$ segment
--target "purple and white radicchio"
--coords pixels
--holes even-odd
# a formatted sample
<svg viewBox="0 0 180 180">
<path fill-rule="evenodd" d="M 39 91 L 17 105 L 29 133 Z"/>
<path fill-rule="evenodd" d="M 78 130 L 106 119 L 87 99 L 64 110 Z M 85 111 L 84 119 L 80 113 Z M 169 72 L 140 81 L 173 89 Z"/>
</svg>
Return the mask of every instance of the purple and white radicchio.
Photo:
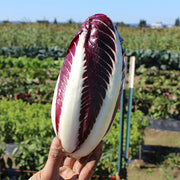
<svg viewBox="0 0 180 180">
<path fill-rule="evenodd" d="M 105 137 L 111 126 L 119 104 L 124 76 L 124 64 L 122 48 L 122 40 L 116 28 L 113 24 L 109 17 L 103 14 L 95 14 L 87 19 L 82 25 L 82 27 L 74 37 L 69 47 L 60 73 L 56 85 L 53 98 L 51 114 L 54 131 L 61 142 L 62 150 L 67 154 L 78 159 L 87 155 L 94 150 L 101 140 Z"/>
</svg>

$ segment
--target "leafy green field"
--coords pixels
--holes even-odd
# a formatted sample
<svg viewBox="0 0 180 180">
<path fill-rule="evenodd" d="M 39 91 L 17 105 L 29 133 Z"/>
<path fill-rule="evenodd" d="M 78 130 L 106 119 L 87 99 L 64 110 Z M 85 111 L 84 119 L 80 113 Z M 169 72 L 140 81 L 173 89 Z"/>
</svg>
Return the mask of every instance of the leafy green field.
<svg viewBox="0 0 180 180">
<path fill-rule="evenodd" d="M 53 25 L 41 24 L 35 23 L 37 24 L 0 24 L 0 47 L 11 47 L 16 46 L 23 47 L 34 46 L 47 47 L 58 46 L 60 49 L 67 48 L 75 33 L 80 29 L 81 25 L 79 24 L 69 24 Z M 129 50 L 144 49 L 161 50 L 180 51 L 180 33 L 179 28 L 170 28 L 155 29 L 147 28 L 125 27 L 118 27 L 118 31 L 124 40 L 124 48 Z"/>
<path fill-rule="evenodd" d="M 60 71 L 60 67 L 62 66 L 63 62 L 62 58 L 55 60 L 50 58 L 42 60 L 40 60 L 37 58 L 28 58 L 24 57 L 16 58 L 7 57 L 9 58 L 0 57 L 0 84 L 1 82 L 0 91 L 0 98 L 15 99 L 13 100 L 20 99 L 32 103 L 34 102 L 51 103 L 56 80 Z M 179 111 L 180 107 L 180 72 L 175 70 L 167 71 L 160 70 L 152 68 L 149 69 L 141 67 L 136 70 L 135 84 L 134 93 L 133 106 L 134 110 L 141 110 L 144 114 L 156 119 L 165 118 L 163 119 L 174 118 L 179 119 L 180 117 Z M 126 96 L 128 99 L 128 91 Z"/>
<path fill-rule="evenodd" d="M 180 77 L 180 72 L 175 70 L 171 71 L 162 71 L 151 69 L 139 68 L 136 72 L 135 83 L 134 94 L 134 98 L 133 102 L 135 111 L 137 110 L 141 110 L 144 114 L 149 116 L 155 119 L 171 119 L 173 118 L 180 119 L 180 83 L 179 85 Z"/>
</svg>

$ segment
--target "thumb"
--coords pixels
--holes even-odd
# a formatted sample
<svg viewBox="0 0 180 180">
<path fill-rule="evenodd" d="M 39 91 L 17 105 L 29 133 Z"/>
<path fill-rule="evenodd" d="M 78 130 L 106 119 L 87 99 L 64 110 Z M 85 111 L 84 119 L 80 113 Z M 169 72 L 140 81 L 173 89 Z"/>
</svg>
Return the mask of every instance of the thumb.
<svg viewBox="0 0 180 180">
<path fill-rule="evenodd" d="M 46 180 L 53 179 L 58 179 L 59 177 L 59 169 L 61 162 L 63 159 L 63 154 L 60 148 L 61 146 L 59 139 L 57 137 L 53 139 L 50 149 L 48 159 L 45 166 L 42 171 L 42 175 L 44 178 L 42 179 L 48 179 Z"/>
</svg>

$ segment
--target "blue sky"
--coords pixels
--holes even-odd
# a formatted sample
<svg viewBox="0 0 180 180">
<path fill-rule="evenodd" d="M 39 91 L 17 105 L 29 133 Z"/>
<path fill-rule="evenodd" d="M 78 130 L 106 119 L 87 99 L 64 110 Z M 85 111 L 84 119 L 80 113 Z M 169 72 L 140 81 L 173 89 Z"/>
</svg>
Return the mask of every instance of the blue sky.
<svg viewBox="0 0 180 180">
<path fill-rule="evenodd" d="M 180 0 L 118 0 L 58 0 L 5 0 L 1 0 L 0 11 L 0 21 L 6 20 L 13 21 L 29 21 L 33 22 L 39 20 L 46 20 L 53 21 L 55 17 L 58 22 L 67 22 L 70 18 L 76 22 L 83 22 L 88 17 L 94 14 L 99 13 L 103 13 L 107 15 L 111 18 L 113 22 L 135 23 L 139 23 L 140 20 L 145 20 L 148 24 L 156 22 L 162 22 L 165 24 L 174 24 L 176 18 L 180 17 Z"/>
</svg>

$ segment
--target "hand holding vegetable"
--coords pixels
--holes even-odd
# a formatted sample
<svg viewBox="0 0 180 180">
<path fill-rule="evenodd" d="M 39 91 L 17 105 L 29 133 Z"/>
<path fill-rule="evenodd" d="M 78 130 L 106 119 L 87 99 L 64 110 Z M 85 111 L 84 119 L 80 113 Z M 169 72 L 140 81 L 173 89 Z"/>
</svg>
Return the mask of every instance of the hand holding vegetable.
<svg viewBox="0 0 180 180">
<path fill-rule="evenodd" d="M 90 179 L 95 171 L 98 162 L 101 156 L 102 150 L 102 140 L 100 143 L 91 154 L 78 160 L 73 159 L 75 158 L 66 157 L 60 148 L 60 142 L 58 138 L 54 138 L 51 145 L 49 153 L 48 159 L 44 168 L 40 171 L 31 177 L 30 180 L 63 180 L 67 179 L 72 180 L 78 179 L 79 180 L 86 180 Z"/>
</svg>

